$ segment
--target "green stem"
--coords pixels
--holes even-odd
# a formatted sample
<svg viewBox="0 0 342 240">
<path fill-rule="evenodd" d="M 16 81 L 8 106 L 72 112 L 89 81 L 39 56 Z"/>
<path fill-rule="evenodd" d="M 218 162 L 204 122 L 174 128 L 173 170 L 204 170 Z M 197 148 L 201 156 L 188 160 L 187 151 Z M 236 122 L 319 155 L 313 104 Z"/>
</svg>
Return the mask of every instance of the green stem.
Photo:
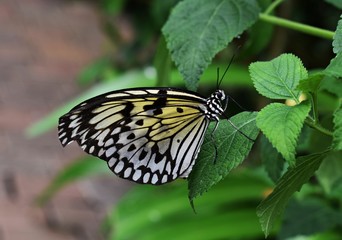
<svg viewBox="0 0 342 240">
<path fill-rule="evenodd" d="M 319 28 L 296 22 L 273 16 L 264 13 L 260 13 L 259 15 L 259 19 L 266 22 L 285 27 L 305 33 L 324 38 L 332 40 L 334 35 L 334 32 L 327 30 Z"/>
<path fill-rule="evenodd" d="M 318 114 L 317 103 L 317 95 L 314 93 L 311 94 L 311 98 L 313 109 L 312 113 L 313 113 L 314 122 L 315 124 L 319 124 Z"/>
<path fill-rule="evenodd" d="M 276 0 L 270 4 L 268 8 L 264 11 L 264 14 L 268 14 L 267 15 L 271 13 L 278 5 L 284 1 L 285 0 Z"/>
<path fill-rule="evenodd" d="M 315 124 L 313 120 L 311 119 L 306 119 L 305 122 L 306 124 L 315 129 L 326 135 L 331 136 L 333 136 L 333 133 L 330 131 L 326 129 L 320 125 L 319 124 Z"/>
</svg>

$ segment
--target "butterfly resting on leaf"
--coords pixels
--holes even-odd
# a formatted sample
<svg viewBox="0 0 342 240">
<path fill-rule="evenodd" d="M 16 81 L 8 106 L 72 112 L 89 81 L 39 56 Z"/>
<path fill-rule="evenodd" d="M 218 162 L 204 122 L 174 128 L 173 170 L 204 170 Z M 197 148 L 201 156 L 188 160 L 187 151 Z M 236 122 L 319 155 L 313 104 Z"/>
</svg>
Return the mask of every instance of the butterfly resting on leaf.
<svg viewBox="0 0 342 240">
<path fill-rule="evenodd" d="M 114 91 L 90 99 L 76 106 L 58 120 L 59 139 L 64 147 L 75 140 L 84 151 L 106 161 L 110 169 L 119 177 L 140 183 L 157 185 L 170 182 L 180 177 L 187 178 L 192 169 L 203 141 L 205 133 L 211 121 L 216 121 L 215 130 L 219 122 L 219 116 L 223 114 L 227 106 L 228 98 L 222 90 L 215 91 L 209 98 L 205 98 L 194 92 L 170 88 L 137 88 Z"/>
</svg>

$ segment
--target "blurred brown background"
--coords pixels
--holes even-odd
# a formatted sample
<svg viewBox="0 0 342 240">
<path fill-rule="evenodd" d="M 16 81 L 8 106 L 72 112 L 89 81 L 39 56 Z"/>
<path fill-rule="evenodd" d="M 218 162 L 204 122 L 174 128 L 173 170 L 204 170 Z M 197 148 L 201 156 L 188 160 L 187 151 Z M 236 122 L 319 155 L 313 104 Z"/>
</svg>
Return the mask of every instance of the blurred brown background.
<svg viewBox="0 0 342 240">
<path fill-rule="evenodd" d="M 0 120 L 0 149 L 1 153 L 0 170 L 0 240 L 43 239 L 102 239 L 99 227 L 106 211 L 124 190 L 124 184 L 117 178 L 106 177 L 91 179 L 65 188 L 47 206 L 40 208 L 34 204 L 34 199 L 50 181 L 54 175 L 82 151 L 77 147 L 72 146 L 64 150 L 59 143 L 56 130 L 37 138 L 29 139 L 24 134 L 25 128 L 68 100 L 77 95 L 80 90 L 74 80 L 77 74 L 83 67 L 101 54 L 101 45 L 105 39 L 98 26 L 98 21 L 95 9 L 82 2 L 75 2 L 48 0 L 0 0 L 0 7 Z"/>
</svg>

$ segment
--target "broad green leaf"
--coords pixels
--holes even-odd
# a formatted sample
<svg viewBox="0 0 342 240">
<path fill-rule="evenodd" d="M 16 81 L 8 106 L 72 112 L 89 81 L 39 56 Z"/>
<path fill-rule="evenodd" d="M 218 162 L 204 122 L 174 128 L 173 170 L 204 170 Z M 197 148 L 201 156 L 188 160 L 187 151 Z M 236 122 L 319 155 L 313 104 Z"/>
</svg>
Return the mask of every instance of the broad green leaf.
<svg viewBox="0 0 342 240">
<path fill-rule="evenodd" d="M 342 150 L 342 103 L 339 108 L 335 111 L 334 116 L 333 122 L 334 122 L 333 142 L 333 148 L 336 150 Z"/>
<path fill-rule="evenodd" d="M 273 182 L 276 182 L 281 176 L 283 172 L 284 166 L 284 159 L 281 155 L 272 145 L 264 135 L 263 134 L 260 140 L 261 140 L 260 150 L 260 154 L 261 160 L 269 177 L 271 178 Z"/>
<path fill-rule="evenodd" d="M 337 54 L 336 57 L 331 60 L 329 65 L 328 66 L 324 71 L 325 74 L 329 76 L 330 76 L 337 78 L 341 78 L 337 80 L 339 80 L 340 84 L 342 83 L 342 78 L 341 80 L 342 74 L 342 52 L 341 52 Z"/>
<path fill-rule="evenodd" d="M 341 18 L 338 22 L 337 28 L 335 32 L 332 45 L 333 45 L 333 50 L 335 54 L 341 53 L 342 51 L 342 20 Z M 342 3 L 341 6 L 342 8 Z M 342 14 L 341 17 L 342 19 Z M 340 2 L 342 2 L 341 0 Z"/>
<path fill-rule="evenodd" d="M 299 90 L 306 92 L 316 93 L 320 87 L 321 82 L 324 76 L 324 75 L 319 73 L 319 74 L 312 75 L 307 78 L 300 80 L 298 85 L 297 88 Z"/>
<path fill-rule="evenodd" d="M 298 100 L 300 93 L 296 88 L 300 80 L 308 77 L 307 71 L 304 67 L 300 59 L 292 54 L 283 54 L 278 57 L 270 61 L 264 62 L 255 62 L 249 65 L 249 69 L 251 77 L 253 81 L 255 87 L 260 94 L 266 97 L 273 99 L 291 99 Z"/>
<path fill-rule="evenodd" d="M 167 42 L 168 49 L 170 50 L 172 59 L 186 82 L 186 86 L 191 90 L 195 90 L 199 79 L 204 70 L 210 63 L 214 56 L 228 44 L 233 38 L 238 36 L 255 22 L 257 21 L 260 10 L 255 0 L 186 0 L 179 3 L 173 10 L 167 22 L 164 26 L 162 30 Z"/>
<path fill-rule="evenodd" d="M 198 214 L 193 214 L 186 197 L 186 185 L 182 184 L 183 180 L 179 180 L 173 183 L 157 187 L 153 186 L 138 186 L 131 191 L 120 201 L 115 209 L 109 215 L 108 223 L 112 225 L 113 231 L 110 239 L 116 240 L 127 239 L 151 240 L 168 239 L 186 240 L 191 239 L 235 239 L 239 238 L 248 239 L 257 239 L 262 237 L 262 232 L 255 213 L 255 203 L 261 200 L 264 192 L 271 186 L 264 178 L 246 169 L 232 173 L 224 180 L 211 189 L 211 194 L 207 194 L 196 201 L 196 205 L 199 212 Z M 227 211 L 222 211 L 222 209 L 227 209 Z"/>
<path fill-rule="evenodd" d="M 336 227 L 340 223 L 342 215 L 335 210 L 325 202 L 321 201 L 317 199 L 310 198 L 306 198 L 301 201 L 291 201 L 286 209 L 284 214 L 284 218 L 280 233 L 278 234 L 279 239 L 289 239 L 292 237 L 303 235 L 307 236 L 326 231 L 330 230 Z"/>
<path fill-rule="evenodd" d="M 320 167 L 318 170 L 316 175 L 319 182 L 327 194 L 331 194 L 331 193 L 333 189 L 336 185 L 342 178 L 342 163 L 341 158 L 342 154 L 341 150 L 336 152 L 332 152 L 325 158 Z"/>
<path fill-rule="evenodd" d="M 289 200 L 293 194 L 301 189 L 302 185 L 306 183 L 314 174 L 319 167 L 322 161 L 326 155 L 326 153 L 318 153 L 306 156 L 297 158 L 297 165 L 293 168 L 289 169 L 280 179 L 272 193 L 264 200 L 260 204 L 257 208 L 257 214 L 259 218 L 261 225 L 266 237 L 270 234 L 269 233 L 273 226 L 282 214 Z"/>
<path fill-rule="evenodd" d="M 282 155 L 291 166 L 295 165 L 295 152 L 297 141 L 305 119 L 307 117 L 311 107 L 310 106 L 309 102 L 303 102 L 299 104 L 294 106 L 289 106 L 279 103 L 274 103 L 270 104 L 264 108 L 258 113 L 257 119 L 257 125 L 264 134 L 269 140 L 272 144 Z"/>
<path fill-rule="evenodd" d="M 65 186 L 83 178 L 89 177 L 97 174 L 110 173 L 110 171 L 107 166 L 107 164 L 103 161 L 101 161 L 94 157 L 88 156 L 72 162 L 70 165 L 63 168 L 44 190 L 42 193 L 40 193 L 36 200 L 39 205 L 43 205 L 56 194 L 59 190 Z"/>
<path fill-rule="evenodd" d="M 255 125 L 256 112 L 244 112 L 234 116 L 230 119 L 236 128 L 234 128 L 227 120 L 221 120 L 219 126 L 214 134 L 214 139 L 211 135 L 215 123 L 211 124 L 206 133 L 202 147 L 195 165 L 189 177 L 189 197 L 191 201 L 196 197 L 206 192 L 215 184 L 221 180 L 233 169 L 240 165 L 247 156 L 251 149 L 253 142 L 238 131 L 242 132 L 250 138 L 255 140 L 260 130 Z M 218 151 L 218 155 L 215 163 L 215 151 L 214 144 L 216 144 Z"/>
</svg>

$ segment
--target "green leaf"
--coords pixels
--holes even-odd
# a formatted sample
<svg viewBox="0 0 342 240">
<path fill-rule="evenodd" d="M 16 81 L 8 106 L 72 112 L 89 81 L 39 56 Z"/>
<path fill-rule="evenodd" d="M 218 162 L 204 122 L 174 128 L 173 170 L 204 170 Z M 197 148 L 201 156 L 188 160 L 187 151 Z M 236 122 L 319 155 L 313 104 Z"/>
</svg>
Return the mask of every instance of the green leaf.
<svg viewBox="0 0 342 240">
<path fill-rule="evenodd" d="M 260 94 L 266 97 L 273 99 L 291 99 L 298 100 L 300 93 L 296 88 L 300 80 L 308 77 L 307 71 L 304 67 L 300 59 L 292 54 L 283 54 L 278 57 L 270 61 L 266 62 L 255 62 L 249 65 L 249 69 L 251 77 L 253 81 L 255 87 Z"/>
<path fill-rule="evenodd" d="M 39 205 L 43 205 L 56 194 L 59 190 L 65 186 L 83 178 L 85 178 L 97 174 L 105 173 L 109 173 L 110 171 L 107 166 L 107 165 L 104 161 L 100 161 L 96 158 L 91 156 L 86 156 L 72 163 L 61 170 L 53 180 L 49 184 L 37 198 L 36 201 Z"/>
<path fill-rule="evenodd" d="M 138 186 L 133 189 L 118 203 L 116 208 L 109 215 L 108 222 L 112 225 L 113 231 L 110 239 L 116 240 L 127 239 L 152 240 L 169 239 L 185 240 L 192 239 L 260 239 L 262 234 L 255 211 L 255 203 L 261 200 L 263 194 L 271 185 L 262 177 L 247 169 L 242 170 L 231 174 L 223 181 L 212 188 L 211 193 L 200 198 L 195 202 L 200 214 L 194 214 L 189 206 L 188 199 L 185 197 L 186 193 L 186 185 L 182 184 L 183 180 L 179 180 L 173 183 L 157 187 L 153 186 Z M 227 211 L 222 211 L 222 209 L 227 209 Z"/>
<path fill-rule="evenodd" d="M 325 158 L 317 172 L 317 178 L 319 182 L 325 191 L 326 193 L 331 194 L 331 193 L 333 189 L 336 185 L 336 183 L 339 183 L 342 178 L 342 170 L 341 151 L 336 151 L 338 152 L 332 152 Z"/>
<path fill-rule="evenodd" d="M 309 102 L 306 101 L 294 106 L 289 106 L 279 103 L 274 103 L 270 104 L 264 108 L 258 113 L 257 119 L 257 125 L 264 134 L 269 140 L 272 144 L 282 155 L 292 167 L 295 163 L 295 152 L 297 141 L 305 119 L 307 117 L 311 107 L 310 106 Z"/>
<path fill-rule="evenodd" d="M 338 225 L 342 216 L 327 204 L 317 199 L 310 198 L 306 198 L 301 201 L 291 201 L 285 212 L 282 227 L 278 237 L 281 239 L 291 239 L 289 238 L 301 235 L 312 235 L 318 233 L 327 231 L 332 229 Z"/>
<path fill-rule="evenodd" d="M 302 185 L 306 183 L 319 167 L 322 161 L 326 155 L 326 153 L 318 153 L 298 158 L 297 165 L 286 172 L 280 179 L 272 193 L 264 200 L 260 204 L 257 208 L 257 214 L 259 218 L 261 225 L 266 237 L 268 236 L 270 231 L 275 223 L 279 218 L 282 214 L 284 210 L 287 203 L 293 194 L 301 189 Z"/>
<path fill-rule="evenodd" d="M 85 68 L 79 73 L 78 78 L 78 83 L 82 85 L 86 85 L 94 82 L 97 80 L 102 80 L 104 72 L 112 67 L 110 59 L 106 57 L 97 60 Z"/>
<path fill-rule="evenodd" d="M 333 45 L 333 51 L 336 55 L 337 54 L 342 52 L 342 20 L 341 18 L 338 22 L 337 28 L 335 32 L 332 45 Z M 342 19 L 342 14 L 341 17 Z M 342 7 L 342 4 L 341 5 Z"/>
<path fill-rule="evenodd" d="M 273 182 L 276 182 L 281 176 L 283 172 L 284 164 L 284 159 L 281 155 L 272 145 L 264 135 L 262 135 L 261 139 L 260 154 L 261 160 L 269 177 L 271 178 Z"/>
<path fill-rule="evenodd" d="M 255 124 L 256 112 L 243 112 L 232 117 L 230 120 L 236 127 L 235 129 L 227 120 L 221 120 L 219 126 L 214 134 L 214 141 L 211 135 L 215 123 L 211 124 L 206 133 L 202 147 L 195 165 L 189 177 L 189 182 L 188 186 L 189 190 L 189 199 L 191 200 L 207 191 L 215 184 L 221 180 L 233 169 L 240 165 L 247 156 L 251 149 L 253 142 L 238 131 L 242 132 L 250 138 L 254 140 L 258 136 L 259 131 Z M 216 144 L 218 151 L 218 155 L 215 163 L 215 155 L 214 144 Z"/>
<path fill-rule="evenodd" d="M 320 87 L 321 82 L 324 77 L 324 75 L 319 73 L 310 76 L 307 78 L 300 80 L 298 85 L 297 88 L 299 90 L 306 92 L 316 93 Z"/>
<path fill-rule="evenodd" d="M 208 66 L 215 55 L 226 46 L 233 38 L 238 36 L 256 21 L 260 10 L 256 2 L 251 0 L 214 0 L 210 1 L 204 0 L 186 0 L 179 3 L 173 10 L 167 22 L 164 26 L 162 30 L 167 42 L 168 49 L 170 50 L 172 59 L 183 76 L 187 87 L 192 90 L 196 90 L 198 80 L 206 67 Z"/>
<path fill-rule="evenodd" d="M 342 54 L 341 52 L 337 54 L 335 58 L 333 58 L 328 66 L 324 71 L 325 74 L 329 76 L 335 77 L 337 78 L 341 78 L 342 76 Z M 341 79 L 340 79 L 339 79 L 340 85 L 342 81 Z"/>
<path fill-rule="evenodd" d="M 333 142 L 333 144 L 332 145 L 335 150 L 342 150 L 342 103 L 339 108 L 339 109 L 335 110 L 333 122 L 334 122 Z"/>
</svg>

